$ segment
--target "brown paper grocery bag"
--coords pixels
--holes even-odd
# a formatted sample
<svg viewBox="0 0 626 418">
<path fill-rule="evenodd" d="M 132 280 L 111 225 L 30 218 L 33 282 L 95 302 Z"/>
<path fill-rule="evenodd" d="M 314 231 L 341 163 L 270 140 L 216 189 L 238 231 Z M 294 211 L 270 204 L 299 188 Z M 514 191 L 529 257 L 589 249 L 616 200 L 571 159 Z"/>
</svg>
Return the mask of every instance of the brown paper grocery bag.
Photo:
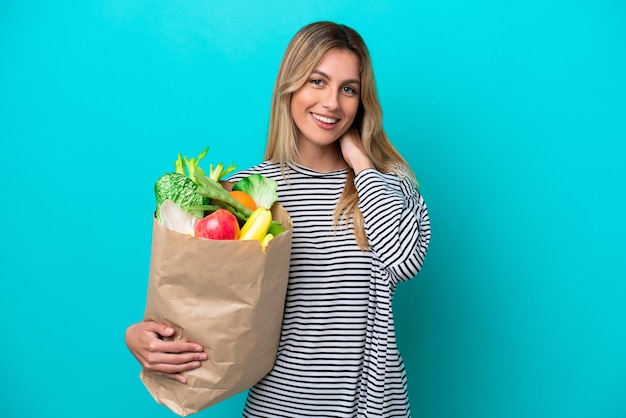
<svg viewBox="0 0 626 418">
<path fill-rule="evenodd" d="M 190 415 L 251 387 L 267 374 L 273 366 L 279 341 L 289 269 L 292 231 L 290 217 L 277 202 L 272 208 L 273 215 L 287 230 L 271 240 L 264 253 L 258 241 L 218 241 L 201 239 L 168 230 L 158 221 L 154 219 L 150 270 L 145 315 L 145 319 L 166 323 L 176 329 L 174 339 L 189 340 L 204 345 L 208 357 L 200 368 L 187 372 L 187 385 L 142 371 L 140 375 L 142 381 L 155 400 L 181 416 Z"/>
</svg>

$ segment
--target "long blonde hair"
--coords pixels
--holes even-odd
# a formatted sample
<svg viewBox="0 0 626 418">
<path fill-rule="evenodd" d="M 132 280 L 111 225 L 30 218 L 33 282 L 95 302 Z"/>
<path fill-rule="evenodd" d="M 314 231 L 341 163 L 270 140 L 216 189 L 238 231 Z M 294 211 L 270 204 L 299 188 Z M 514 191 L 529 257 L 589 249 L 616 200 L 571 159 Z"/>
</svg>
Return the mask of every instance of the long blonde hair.
<svg viewBox="0 0 626 418">
<path fill-rule="evenodd" d="M 394 172 L 415 179 L 413 173 L 405 160 L 391 143 L 383 128 L 382 121 L 382 110 L 378 97 L 369 51 L 360 35 L 354 30 L 344 25 L 328 22 L 316 22 L 303 27 L 291 40 L 284 54 L 275 83 L 272 101 L 267 145 L 264 159 L 279 163 L 284 170 L 286 164 L 298 160 L 297 138 L 298 132 L 292 117 L 290 107 L 292 93 L 304 85 L 312 72 L 327 53 L 333 49 L 348 50 L 356 54 L 360 62 L 360 104 L 353 125 L 359 132 L 364 149 L 377 170 L 383 172 Z M 356 240 L 360 248 L 364 250 L 368 248 L 368 244 L 362 215 L 358 207 L 358 196 L 354 181 L 354 171 L 348 168 L 348 175 L 344 189 L 335 209 L 334 223 L 336 228 L 342 221 L 353 221 Z"/>
</svg>

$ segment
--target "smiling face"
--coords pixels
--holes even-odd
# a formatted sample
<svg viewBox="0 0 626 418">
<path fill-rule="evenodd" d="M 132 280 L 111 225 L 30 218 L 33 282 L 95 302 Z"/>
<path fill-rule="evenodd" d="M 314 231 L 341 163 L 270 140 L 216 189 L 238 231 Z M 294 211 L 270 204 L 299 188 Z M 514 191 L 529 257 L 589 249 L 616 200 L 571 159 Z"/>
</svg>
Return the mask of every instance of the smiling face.
<svg viewBox="0 0 626 418">
<path fill-rule="evenodd" d="M 332 49 L 323 58 L 310 75 L 305 84 L 293 93 L 291 99 L 291 114 L 298 131 L 298 151 L 303 158 L 311 157 L 340 156 L 340 150 L 334 142 L 351 127 L 357 113 L 360 102 L 360 63 L 358 57 L 352 51 L 341 49 Z"/>
</svg>

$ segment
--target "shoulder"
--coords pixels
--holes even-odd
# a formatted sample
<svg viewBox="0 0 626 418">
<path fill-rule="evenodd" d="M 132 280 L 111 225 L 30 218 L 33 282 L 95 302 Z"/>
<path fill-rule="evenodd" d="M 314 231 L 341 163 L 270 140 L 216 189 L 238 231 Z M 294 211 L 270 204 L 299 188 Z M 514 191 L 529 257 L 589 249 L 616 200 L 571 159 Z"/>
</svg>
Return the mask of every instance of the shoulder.
<svg viewBox="0 0 626 418">
<path fill-rule="evenodd" d="M 234 174 L 227 179 L 226 181 L 235 182 L 253 174 L 260 174 L 266 177 L 275 179 L 281 176 L 281 169 L 279 164 L 269 161 L 265 161 L 261 163 L 244 170 L 239 171 Z"/>
</svg>

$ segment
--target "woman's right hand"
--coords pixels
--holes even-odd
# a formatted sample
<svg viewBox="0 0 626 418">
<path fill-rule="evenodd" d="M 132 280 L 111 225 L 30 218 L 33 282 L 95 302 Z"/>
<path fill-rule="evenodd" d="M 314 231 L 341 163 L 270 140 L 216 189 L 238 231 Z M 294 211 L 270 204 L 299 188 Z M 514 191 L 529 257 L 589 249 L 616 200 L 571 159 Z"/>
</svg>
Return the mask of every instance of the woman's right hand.
<svg viewBox="0 0 626 418">
<path fill-rule="evenodd" d="M 139 362 L 145 371 L 176 380 L 182 383 L 186 383 L 186 379 L 182 373 L 200 367 L 202 361 L 207 359 L 207 355 L 201 345 L 192 342 L 176 341 L 166 341 L 161 338 L 173 336 L 175 330 L 164 324 L 151 321 L 144 321 L 128 326 L 125 336 L 126 344 L 131 352 Z"/>
</svg>

